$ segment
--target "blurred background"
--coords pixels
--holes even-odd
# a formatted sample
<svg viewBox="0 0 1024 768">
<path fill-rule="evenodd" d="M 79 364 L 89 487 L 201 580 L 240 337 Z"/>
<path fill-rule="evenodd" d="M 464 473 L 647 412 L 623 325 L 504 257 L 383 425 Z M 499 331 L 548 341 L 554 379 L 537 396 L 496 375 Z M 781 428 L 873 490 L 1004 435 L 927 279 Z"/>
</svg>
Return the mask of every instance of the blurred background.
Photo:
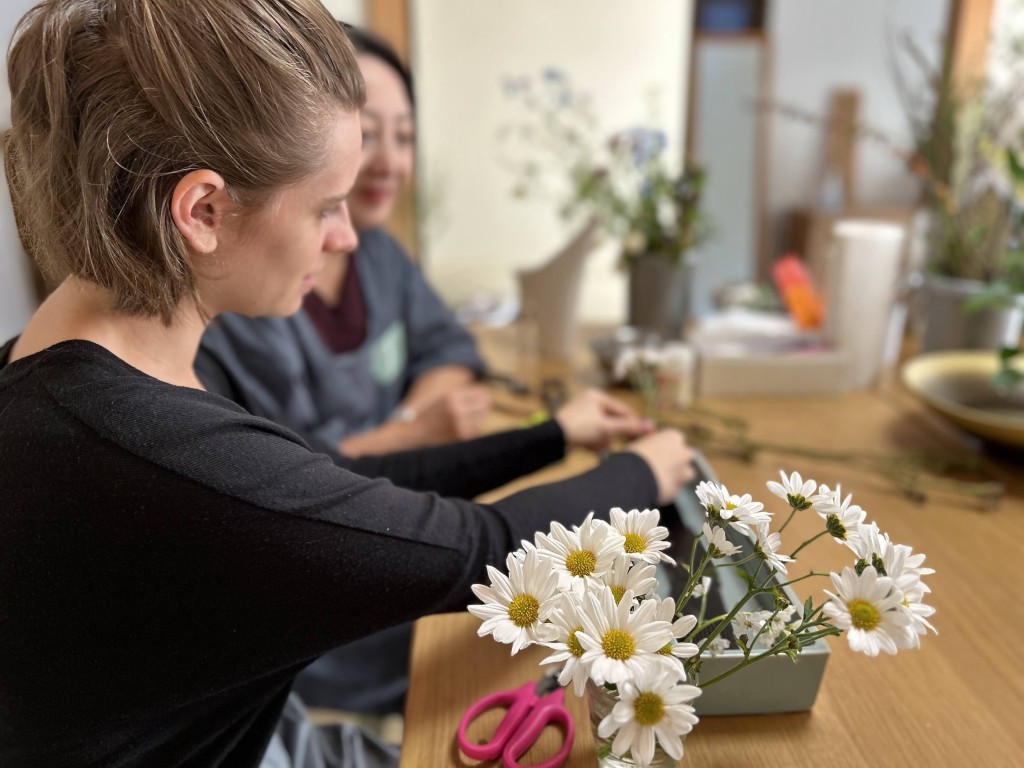
<svg viewBox="0 0 1024 768">
<path fill-rule="evenodd" d="M 606 224 L 578 274 L 578 296 L 570 296 L 575 320 L 612 326 L 629 322 L 630 259 L 655 248 L 654 236 L 637 223 L 639 213 L 608 217 L 606 196 L 619 191 L 630 206 L 665 178 L 677 199 L 685 181 L 688 198 L 654 210 L 663 225 L 686 209 L 700 218 L 686 224 L 689 239 L 673 244 L 688 266 L 687 324 L 718 309 L 732 287 L 749 303 L 779 301 L 773 271 L 779 256 L 795 251 L 824 293 L 824 254 L 837 219 L 852 218 L 895 223 L 904 229 L 901 274 L 906 274 L 915 213 L 928 203 L 941 163 L 923 151 L 947 95 L 985 105 L 992 83 L 1013 91 L 1021 6 L 1017 0 L 648 0 L 641 5 L 613 0 L 482 2 L 478 0 L 325 0 L 335 17 L 373 30 L 393 45 L 415 74 L 417 120 L 417 182 L 388 228 L 414 253 L 435 289 L 465 317 L 498 323 L 516 315 L 522 300 L 517 274 L 545 265 L 594 214 Z M 0 220 L 0 339 L 16 334 L 38 300 L 39 291 L 8 212 Z M 0 26 L 6 39 L 31 0 L 8 0 L 0 10 Z M 1016 148 L 1020 133 L 1015 114 L 1000 115 L 998 140 Z M 970 138 L 1005 171 L 1001 147 L 985 134 Z M 1009 173 L 986 176 L 985 189 L 1002 187 L 1008 202 L 1016 196 Z M 632 177 L 617 179 L 615 162 L 633 159 Z M 9 122 L 9 91 L 4 82 L 0 121 Z M 977 196 L 978 176 L 971 171 L 967 194 Z"/>
</svg>

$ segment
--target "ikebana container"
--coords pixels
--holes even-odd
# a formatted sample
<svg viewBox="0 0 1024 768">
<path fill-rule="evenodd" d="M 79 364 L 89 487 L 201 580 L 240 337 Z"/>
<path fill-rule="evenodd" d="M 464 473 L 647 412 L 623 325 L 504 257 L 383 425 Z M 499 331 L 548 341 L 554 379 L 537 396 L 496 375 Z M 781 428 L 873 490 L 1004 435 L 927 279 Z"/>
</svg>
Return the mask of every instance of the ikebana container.
<svg viewBox="0 0 1024 768">
<path fill-rule="evenodd" d="M 765 658 L 702 690 L 702 695 L 692 703 L 699 716 L 762 714 L 807 711 L 814 705 L 829 656 L 829 648 L 822 638 L 801 651 L 795 662 L 783 654 Z M 693 486 L 685 490 L 676 501 L 677 516 L 663 515 L 662 524 L 668 527 L 673 544 L 670 554 L 678 563 L 688 560 L 693 540 L 700 538 L 706 515 L 693 489 L 700 481 L 719 482 L 706 458 L 698 453 L 694 459 L 699 475 Z M 713 570 L 708 615 L 714 615 L 714 604 L 729 611 L 746 593 L 746 583 L 735 567 L 719 567 Z M 733 644 L 733 648 L 714 655 L 704 652 L 697 686 L 727 671 L 742 660 L 743 652 Z M 686 577 L 682 567 L 659 564 L 657 574 L 662 597 L 678 594 Z M 753 553 L 752 543 L 740 533 L 730 530 L 728 534 L 731 541 L 742 549 L 731 558 L 740 560 Z M 743 607 L 743 611 L 772 610 L 770 595 L 758 594 Z M 781 587 L 792 604 L 799 607 L 804 603 L 789 586 Z M 757 560 L 738 566 L 753 574 L 757 567 Z"/>
</svg>

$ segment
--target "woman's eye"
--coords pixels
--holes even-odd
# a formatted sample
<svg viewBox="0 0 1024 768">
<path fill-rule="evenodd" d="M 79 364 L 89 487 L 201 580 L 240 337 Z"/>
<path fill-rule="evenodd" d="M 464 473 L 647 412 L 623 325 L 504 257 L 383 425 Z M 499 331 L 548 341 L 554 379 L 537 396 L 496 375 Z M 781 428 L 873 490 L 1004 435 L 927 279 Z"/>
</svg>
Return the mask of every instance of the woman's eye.
<svg viewBox="0 0 1024 768">
<path fill-rule="evenodd" d="M 407 146 L 415 144 L 415 134 L 411 133 L 401 133 L 396 135 L 396 143 L 402 146 Z"/>
</svg>

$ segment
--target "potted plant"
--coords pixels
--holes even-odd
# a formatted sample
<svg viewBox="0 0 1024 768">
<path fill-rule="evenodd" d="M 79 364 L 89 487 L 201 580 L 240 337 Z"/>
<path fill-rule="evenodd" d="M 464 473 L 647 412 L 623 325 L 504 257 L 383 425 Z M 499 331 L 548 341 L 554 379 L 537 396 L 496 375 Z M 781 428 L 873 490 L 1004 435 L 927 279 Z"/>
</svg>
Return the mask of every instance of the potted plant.
<svg viewBox="0 0 1024 768">
<path fill-rule="evenodd" d="M 921 352 L 952 348 L 992 348 L 1017 345 L 1024 320 L 1019 244 L 1022 220 L 1019 211 L 1022 170 L 1017 160 L 1022 137 L 1014 116 L 1022 95 L 1017 77 L 1004 87 L 989 79 L 971 84 L 957 84 L 948 59 L 938 72 L 929 66 L 921 51 L 907 38 L 904 49 L 926 80 L 928 88 L 914 88 L 896 66 L 896 81 L 906 107 L 915 143 L 909 166 L 923 181 L 923 205 L 928 217 L 926 263 L 923 283 Z"/>
<path fill-rule="evenodd" d="M 528 119 L 502 129 L 503 138 L 517 140 L 527 147 L 525 161 L 521 154 L 509 164 L 516 177 L 512 195 L 522 197 L 554 192 L 562 215 L 567 218 L 596 219 L 607 233 L 621 242 L 622 265 L 629 273 L 629 325 L 655 332 L 663 338 L 680 338 L 687 318 L 695 248 L 708 236 L 708 226 L 700 207 L 706 172 L 694 165 L 674 167 L 667 155 L 667 141 L 664 132 L 640 125 L 602 138 L 592 112 L 588 95 L 575 90 L 564 73 L 548 68 L 537 85 L 529 77 L 506 81 L 505 92 L 528 109 Z"/>
</svg>

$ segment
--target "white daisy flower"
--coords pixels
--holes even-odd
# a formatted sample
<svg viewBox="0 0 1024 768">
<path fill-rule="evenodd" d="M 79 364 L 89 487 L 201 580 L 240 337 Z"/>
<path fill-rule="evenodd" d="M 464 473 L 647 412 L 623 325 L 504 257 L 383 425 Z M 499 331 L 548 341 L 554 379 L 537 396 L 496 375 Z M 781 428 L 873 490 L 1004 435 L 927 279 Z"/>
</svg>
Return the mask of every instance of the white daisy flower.
<svg viewBox="0 0 1024 768">
<path fill-rule="evenodd" d="M 657 509 L 645 510 L 633 510 L 626 512 L 620 508 L 613 508 L 610 512 L 611 526 L 625 538 L 624 550 L 635 559 L 654 564 L 661 561 L 675 566 L 675 561 L 664 552 L 671 546 L 668 537 L 668 528 L 658 525 L 661 516 Z"/>
<path fill-rule="evenodd" d="M 644 665 L 653 661 L 668 664 L 676 671 L 675 664 L 656 653 L 673 639 L 670 623 L 654 619 L 655 607 L 653 601 L 643 601 L 635 611 L 630 611 L 634 597 L 628 590 L 617 606 L 609 589 L 586 591 L 580 616 L 584 629 L 576 633 L 576 638 L 585 650 L 580 662 L 589 666 L 591 677 L 597 684 L 611 683 L 618 684 L 637 675 Z"/>
<path fill-rule="evenodd" d="M 538 552 L 552 562 L 559 579 L 559 588 L 582 591 L 588 579 L 601 577 L 611 565 L 615 557 L 624 547 L 623 537 L 604 521 L 594 520 L 591 512 L 580 526 L 570 530 L 556 521 L 551 524 L 550 534 L 537 533 L 536 540 Z"/>
<path fill-rule="evenodd" d="M 811 498 L 818 486 L 815 481 L 810 479 L 804 481 L 798 472 L 793 472 L 788 478 L 783 470 L 780 470 L 782 484 L 772 481 L 768 481 L 767 486 L 770 492 L 787 502 L 792 510 L 801 511 L 809 508 L 814 505 Z"/>
<path fill-rule="evenodd" d="M 740 547 L 732 544 L 726 536 L 725 529 L 720 527 L 712 528 L 706 521 L 703 525 L 703 532 L 707 550 L 711 558 L 715 559 L 732 555 L 740 551 Z"/>
<path fill-rule="evenodd" d="M 491 633 L 498 642 L 512 644 L 512 654 L 534 643 L 550 639 L 551 629 L 544 623 L 556 605 L 558 575 L 547 561 L 539 557 L 536 550 L 528 550 L 522 562 L 512 553 L 507 557 L 508 577 L 492 566 L 486 567 L 492 586 L 476 584 L 472 586 L 473 593 L 483 601 L 483 605 L 469 605 L 468 610 L 483 621 L 477 632 L 480 637 Z"/>
<path fill-rule="evenodd" d="M 905 611 L 898 610 L 904 597 L 888 577 L 880 577 L 872 566 L 868 566 L 859 576 L 853 568 L 845 567 L 841 575 L 832 572 L 830 576 L 837 594 L 825 590 L 830 599 L 824 606 L 823 610 L 839 629 L 846 631 L 851 649 L 873 657 L 881 651 L 894 655 L 900 647 L 908 647 L 910 640 L 908 630 L 911 620 Z"/>
<path fill-rule="evenodd" d="M 583 696 L 589 676 L 589 667 L 579 662 L 584 652 L 575 634 L 583 629 L 583 625 L 580 613 L 580 598 L 571 592 L 562 592 L 557 606 L 550 615 L 549 622 L 556 633 L 554 639 L 543 643 L 556 652 L 543 660 L 540 664 L 565 663 L 558 677 L 559 685 L 566 686 L 572 681 L 574 693 L 578 696 Z"/>
<path fill-rule="evenodd" d="M 720 636 L 715 638 L 714 638 L 708 646 L 708 651 L 711 656 L 716 656 L 728 650 L 732 643 L 726 638 Z"/>
<path fill-rule="evenodd" d="M 704 596 L 712 583 L 711 577 L 707 576 L 701 576 L 701 582 L 693 587 L 692 596 L 696 598 L 700 598 Z"/>
<path fill-rule="evenodd" d="M 688 659 L 698 654 L 700 648 L 692 643 L 681 641 L 692 632 L 697 623 L 697 617 L 693 615 L 686 615 L 676 618 L 676 601 L 670 597 L 665 599 L 654 598 L 653 601 L 656 605 L 655 618 L 670 623 L 674 641 L 661 648 L 658 653 L 665 656 L 671 655 L 679 659 Z"/>
<path fill-rule="evenodd" d="M 702 693 L 700 689 L 692 685 L 679 683 L 665 678 L 658 668 L 650 666 L 641 671 L 633 681 L 626 681 L 618 689 L 619 700 L 598 726 L 598 737 L 607 738 L 615 734 L 610 751 L 619 758 L 629 752 L 638 766 L 649 766 L 654 756 L 655 742 L 674 760 L 682 759 L 684 751 L 682 737 L 691 731 L 698 721 L 690 702 Z"/>
<path fill-rule="evenodd" d="M 754 529 L 755 535 L 755 553 L 776 572 L 787 573 L 785 563 L 794 561 L 791 557 L 779 553 L 778 550 L 781 546 L 781 535 L 777 532 L 770 532 L 767 525 L 759 525 Z"/>
<path fill-rule="evenodd" d="M 860 506 L 851 504 L 852 495 L 848 494 L 843 500 L 840 485 L 831 491 L 827 485 L 821 485 L 820 494 L 815 497 L 814 506 L 815 511 L 826 521 L 826 527 L 829 533 L 837 542 L 844 543 L 859 535 L 859 526 L 863 523 L 866 517 L 866 513 Z"/>
<path fill-rule="evenodd" d="M 725 506 L 729 498 L 729 494 L 727 488 L 723 485 L 705 481 L 701 481 L 695 489 L 696 494 L 700 502 L 709 514 L 717 515 Z"/>
<path fill-rule="evenodd" d="M 748 535 L 752 535 L 754 528 L 761 525 L 768 525 L 771 520 L 771 515 L 765 511 L 762 503 L 753 501 L 749 494 L 733 495 L 728 498 L 724 507 L 719 514 L 722 520 L 732 524 L 732 525 Z"/>
<path fill-rule="evenodd" d="M 654 565 L 642 562 L 634 562 L 628 553 L 622 552 L 616 556 L 607 572 L 602 576 L 601 581 L 610 588 L 617 604 L 621 599 L 626 591 L 632 591 L 634 595 L 643 598 L 650 596 L 657 586 L 656 569 Z"/>
</svg>

